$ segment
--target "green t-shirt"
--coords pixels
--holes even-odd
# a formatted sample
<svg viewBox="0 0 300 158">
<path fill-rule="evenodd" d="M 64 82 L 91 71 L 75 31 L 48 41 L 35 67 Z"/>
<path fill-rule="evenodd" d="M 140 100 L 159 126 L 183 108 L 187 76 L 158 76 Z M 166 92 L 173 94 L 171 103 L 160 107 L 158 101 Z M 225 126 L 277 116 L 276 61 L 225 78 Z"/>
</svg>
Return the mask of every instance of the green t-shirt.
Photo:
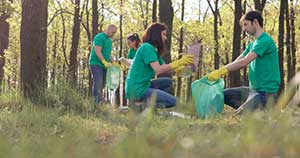
<svg viewBox="0 0 300 158">
<path fill-rule="evenodd" d="M 280 84 L 280 73 L 278 55 L 278 51 L 275 43 L 271 36 L 270 37 L 267 33 L 263 32 L 257 39 L 248 44 L 247 48 L 246 48 L 242 54 L 245 56 L 250 52 L 252 52 L 258 55 L 258 57 L 250 63 L 249 68 L 249 78 L 250 88 L 257 91 L 272 92 L 277 92 Z"/>
<path fill-rule="evenodd" d="M 135 49 L 131 48 L 130 49 L 128 53 L 128 59 L 133 59 L 135 57 L 136 51 Z"/>
<path fill-rule="evenodd" d="M 151 81 L 155 76 L 155 72 L 152 68 L 150 64 L 150 63 L 158 61 L 160 65 L 164 64 L 164 63 L 163 59 L 159 56 L 157 51 L 156 50 L 152 45 L 148 43 L 144 43 L 138 49 L 130 69 L 129 70 L 126 81 L 125 89 L 126 93 L 126 97 L 130 100 L 138 100 L 143 96 L 150 86 Z"/>
<path fill-rule="evenodd" d="M 94 46 L 100 46 L 102 49 L 101 53 L 106 61 L 110 61 L 110 57 L 112 48 L 112 39 L 107 36 L 104 32 L 100 33 L 99 33 L 94 37 L 92 49 L 90 54 L 89 63 L 91 65 L 97 65 L 101 67 L 105 68 L 105 67 L 102 63 L 97 56 L 95 51 Z"/>
</svg>

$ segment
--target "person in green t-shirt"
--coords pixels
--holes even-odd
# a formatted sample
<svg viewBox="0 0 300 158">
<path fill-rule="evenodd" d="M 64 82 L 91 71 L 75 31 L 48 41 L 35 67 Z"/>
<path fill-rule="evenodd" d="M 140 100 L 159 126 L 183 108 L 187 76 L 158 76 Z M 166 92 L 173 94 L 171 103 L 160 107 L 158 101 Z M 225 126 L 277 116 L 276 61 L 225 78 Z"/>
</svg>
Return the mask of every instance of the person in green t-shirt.
<svg viewBox="0 0 300 158">
<path fill-rule="evenodd" d="M 241 18 L 240 23 L 244 31 L 245 31 L 250 35 L 255 37 L 255 40 L 249 43 L 246 48 L 240 56 L 233 62 L 219 69 L 214 71 L 208 75 L 208 79 L 212 81 L 216 80 L 225 75 L 229 72 L 238 70 L 247 67 L 249 64 L 249 87 L 245 87 L 229 88 L 224 90 L 224 100 L 226 104 L 236 109 L 236 113 L 240 113 L 242 111 L 246 109 L 251 111 L 255 110 L 259 108 L 265 108 L 267 100 L 272 101 L 276 99 L 277 92 L 279 88 L 280 82 L 280 72 L 278 56 L 278 51 L 276 45 L 274 41 L 270 35 L 263 31 L 263 19 L 261 13 L 257 11 L 249 11 Z"/>
<path fill-rule="evenodd" d="M 165 42 L 167 38 L 167 28 L 164 24 L 158 23 L 153 23 L 146 29 L 143 35 L 143 43 L 137 51 L 130 69 L 127 76 L 125 88 L 126 98 L 133 102 L 144 102 L 147 104 L 152 95 L 156 93 L 156 98 L 155 102 L 156 107 L 163 108 L 167 108 L 172 107 L 176 105 L 176 98 L 168 93 L 168 89 L 172 84 L 172 80 L 166 77 L 153 80 L 152 79 L 157 75 L 174 71 L 184 65 L 193 63 L 193 55 L 185 55 L 180 59 L 167 64 L 163 61 L 162 56 L 165 51 Z M 138 106 L 137 104 L 132 106 Z"/>
<path fill-rule="evenodd" d="M 141 41 L 137 33 L 135 33 L 131 35 L 127 38 L 127 43 L 130 49 L 129 50 L 127 57 L 129 59 L 133 59 L 136 53 L 136 52 L 140 45 Z"/>
<path fill-rule="evenodd" d="M 100 102 L 102 98 L 102 92 L 105 85 L 106 79 L 106 72 L 107 68 L 111 65 L 109 62 L 113 63 L 113 65 L 118 65 L 115 61 L 114 63 L 111 55 L 112 45 L 112 38 L 116 32 L 117 28 L 115 25 L 111 24 L 107 28 L 104 32 L 100 33 L 99 33 L 94 37 L 90 55 L 89 59 L 89 63 L 92 77 L 93 81 L 92 93 L 95 99 L 96 103 Z"/>
</svg>

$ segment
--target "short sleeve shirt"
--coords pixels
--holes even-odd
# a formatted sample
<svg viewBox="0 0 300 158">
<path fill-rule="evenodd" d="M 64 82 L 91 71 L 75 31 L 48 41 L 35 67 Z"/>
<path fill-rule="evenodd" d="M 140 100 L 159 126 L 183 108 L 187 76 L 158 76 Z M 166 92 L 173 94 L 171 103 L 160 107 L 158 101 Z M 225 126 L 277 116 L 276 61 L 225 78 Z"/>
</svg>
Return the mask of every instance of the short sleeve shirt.
<svg viewBox="0 0 300 158">
<path fill-rule="evenodd" d="M 159 62 L 160 65 L 164 64 L 164 63 L 163 59 L 159 56 L 154 46 L 148 43 L 143 43 L 139 48 L 136 53 L 135 57 L 132 64 L 127 76 L 125 88 L 126 96 L 129 100 L 139 100 L 145 93 L 149 88 L 151 83 L 151 78 L 152 80 L 155 76 L 155 72 L 152 68 L 150 64 L 150 63 L 155 62 Z"/>
<path fill-rule="evenodd" d="M 247 48 L 246 48 L 242 54 L 245 56 L 250 52 L 256 53 L 258 57 L 249 64 L 249 80 L 250 88 L 256 90 L 256 91 L 269 92 L 273 92 L 273 93 L 277 92 L 280 84 L 280 73 L 278 55 L 278 51 L 275 43 L 271 36 L 270 37 L 267 33 L 263 32 L 257 39 L 248 44 Z"/>
<path fill-rule="evenodd" d="M 106 61 L 109 61 L 110 59 L 112 48 L 112 39 L 107 36 L 104 32 L 97 34 L 94 38 L 92 48 L 90 55 L 89 62 L 90 65 L 97 65 L 101 67 L 105 68 L 105 67 L 102 63 L 97 56 L 95 51 L 94 46 L 100 46 L 102 49 L 101 53 Z"/>
</svg>

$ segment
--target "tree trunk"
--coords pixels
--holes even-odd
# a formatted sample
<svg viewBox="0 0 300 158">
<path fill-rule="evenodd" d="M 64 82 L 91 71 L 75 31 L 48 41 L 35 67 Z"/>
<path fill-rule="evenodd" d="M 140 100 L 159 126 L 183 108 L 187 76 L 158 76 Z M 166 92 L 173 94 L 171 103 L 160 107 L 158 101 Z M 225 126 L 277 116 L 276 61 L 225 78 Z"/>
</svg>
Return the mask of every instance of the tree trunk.
<svg viewBox="0 0 300 158">
<path fill-rule="evenodd" d="M 120 43 L 119 55 L 116 57 L 118 58 L 122 57 L 123 41 L 123 9 L 122 11 L 123 5 L 123 0 L 120 0 L 120 11 L 121 9 L 119 24 L 120 35 L 120 39 L 119 43 Z M 120 86 L 117 90 L 116 93 L 116 104 L 119 105 L 124 105 L 125 102 L 124 101 L 126 100 L 125 95 L 123 95 L 125 91 L 125 89 L 124 88 Z M 120 80 L 122 79 L 124 78 L 120 78 Z M 120 93 L 121 92 L 123 93 Z"/>
<path fill-rule="evenodd" d="M 214 69 L 218 69 L 220 64 L 219 61 L 220 63 L 220 56 L 218 52 L 219 48 L 218 33 L 219 35 L 218 28 L 218 18 L 219 14 L 218 3 L 219 0 L 215 0 L 214 3 L 215 1 L 214 6 L 215 6 L 214 10 L 209 0 L 207 0 L 208 3 L 214 16 L 214 42 L 215 40 L 214 49 Z"/>
<path fill-rule="evenodd" d="M 233 42 L 232 59 L 233 62 L 240 54 L 241 50 L 241 29 L 240 22 L 239 22 L 242 15 L 242 5 L 241 0 L 236 0 L 234 1 L 235 5 L 234 20 L 234 25 Z M 240 80 L 240 71 L 235 71 L 232 73 L 230 73 L 230 83 L 231 87 L 237 87 L 241 85 Z"/>
<path fill-rule="evenodd" d="M 56 75 L 56 66 L 58 61 L 57 58 L 57 52 L 58 38 L 58 34 L 55 30 L 54 35 L 54 42 L 52 50 L 52 63 L 53 61 L 52 69 L 50 75 L 50 82 L 52 85 L 53 86 L 55 85 Z"/>
<path fill-rule="evenodd" d="M 152 20 L 153 24 L 155 22 L 157 22 L 157 0 L 153 0 L 152 11 Z"/>
<path fill-rule="evenodd" d="M 183 31 L 184 33 L 183 26 L 181 26 L 180 29 L 179 45 L 179 49 L 178 54 L 179 60 L 182 56 L 183 50 L 183 44 L 184 38 Z M 181 77 L 178 76 L 177 79 L 177 89 L 176 96 L 179 97 L 180 97 L 181 90 L 181 86 L 178 85 L 182 85 L 182 82 Z M 181 14 L 181 21 L 183 24 L 184 20 L 184 8 L 185 0 L 182 0 L 182 4 L 181 9 L 182 9 Z"/>
<path fill-rule="evenodd" d="M 286 43 L 285 41 L 286 45 L 286 49 L 287 65 L 287 71 L 288 69 L 287 74 L 288 72 L 287 77 L 287 81 L 290 81 L 291 80 L 293 76 L 292 69 L 292 64 L 291 66 L 292 62 L 291 52 L 290 43 L 290 31 L 291 33 L 290 24 L 289 9 L 289 5 L 287 0 L 285 3 L 285 14 L 286 30 Z"/>
<path fill-rule="evenodd" d="M 98 28 L 99 24 L 98 22 L 99 18 L 98 7 L 98 0 L 92 0 L 92 38 L 90 44 L 88 58 L 90 55 L 91 49 L 93 41 L 93 40 L 95 36 L 99 31 Z M 92 72 L 88 71 L 89 75 L 89 82 L 88 95 L 91 96 L 92 88 L 93 82 L 92 84 L 91 73 Z"/>
<path fill-rule="evenodd" d="M 171 59 L 170 49 L 171 47 L 171 40 L 173 25 L 173 21 L 174 13 L 172 5 L 172 1 L 170 0 L 159 0 L 159 20 L 160 22 L 165 23 L 168 28 L 167 36 L 166 47 L 166 54 L 163 58 L 166 63 L 170 63 Z"/>
<path fill-rule="evenodd" d="M 69 82 L 71 85 L 76 87 L 77 75 L 77 69 L 78 65 L 77 60 L 77 54 L 80 35 L 80 28 L 81 18 L 79 12 L 80 14 L 80 0 L 75 0 L 75 5 L 74 10 L 75 8 L 74 15 L 73 23 L 72 36 L 72 42 L 70 56 L 69 61 L 70 59 L 69 72 Z"/>
<path fill-rule="evenodd" d="M 5 63 L 4 50 L 8 48 L 9 36 L 9 23 L 5 21 L 7 19 L 0 19 L 0 93 L 2 90 L 2 86 L 4 78 L 4 67 Z"/>
<path fill-rule="evenodd" d="M 39 95 L 43 94 L 47 84 L 46 62 L 46 55 L 47 33 L 47 29 L 48 7 L 48 0 L 22 0 L 22 9 L 21 32 L 20 36 L 21 42 L 21 65 L 20 69 L 21 85 L 21 89 L 25 97 L 29 98 L 33 101 L 37 101 Z"/>
<path fill-rule="evenodd" d="M 142 20 L 144 28 L 145 30 L 148 26 L 148 20 L 149 6 L 149 1 L 151 0 L 139 0 L 139 3 L 141 11 L 141 18 L 144 20 Z M 146 1 L 146 8 L 144 12 L 143 2 Z"/>
<path fill-rule="evenodd" d="M 243 86 L 248 86 L 249 84 L 248 76 L 247 72 L 247 68 L 244 68 L 243 71 Z M 247 1 L 248 0 L 244 0 L 243 5 L 243 14 L 244 14 L 246 13 Z M 245 50 L 246 48 L 246 43 L 247 42 L 243 41 L 242 48 L 242 50 Z M 246 33 L 244 30 L 243 35 L 243 39 L 247 38 L 246 37 Z"/>
<path fill-rule="evenodd" d="M 286 0 L 280 0 L 280 9 L 279 22 L 278 43 L 279 62 L 280 68 L 281 82 L 279 90 L 279 94 L 284 88 L 284 68 L 283 64 L 284 60 L 284 5 L 285 7 L 284 2 L 285 4 Z"/>
<path fill-rule="evenodd" d="M 292 74 L 290 75 L 294 76 L 296 72 L 296 48 L 295 39 L 296 35 L 295 30 L 295 12 L 294 8 L 295 6 L 293 0 L 290 1 L 291 7 L 291 13 L 290 17 L 291 23 L 291 48 L 292 56 L 291 54 L 292 60 L 291 72 Z"/>
<path fill-rule="evenodd" d="M 98 7 L 98 0 L 92 0 L 92 39 L 91 39 L 92 41 L 94 37 L 98 32 L 98 24 L 99 26 L 98 22 L 99 18 Z"/>
<path fill-rule="evenodd" d="M 265 8 L 266 0 L 254 0 L 255 10 L 260 11 L 262 15 L 263 12 L 264 6 Z"/>
</svg>

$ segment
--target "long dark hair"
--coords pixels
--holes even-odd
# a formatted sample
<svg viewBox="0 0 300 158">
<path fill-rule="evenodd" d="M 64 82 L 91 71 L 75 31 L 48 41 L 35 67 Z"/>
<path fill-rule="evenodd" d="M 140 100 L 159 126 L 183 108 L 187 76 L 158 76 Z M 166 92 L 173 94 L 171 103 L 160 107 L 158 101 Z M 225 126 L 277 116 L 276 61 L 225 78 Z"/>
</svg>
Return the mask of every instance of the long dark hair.
<svg viewBox="0 0 300 158">
<path fill-rule="evenodd" d="M 134 42 L 135 40 L 136 44 L 135 42 L 135 47 L 138 48 L 140 44 L 141 41 L 137 33 L 135 33 L 133 34 L 129 36 L 128 36 L 127 40 L 133 41 Z"/>
<path fill-rule="evenodd" d="M 162 40 L 161 32 L 165 30 L 167 30 L 167 26 L 161 23 L 153 23 L 145 30 L 142 38 L 143 40 L 143 42 L 147 42 L 151 44 L 158 49 L 158 51 L 159 55 L 163 55 L 163 54 L 165 51 L 165 44 Z"/>
</svg>

